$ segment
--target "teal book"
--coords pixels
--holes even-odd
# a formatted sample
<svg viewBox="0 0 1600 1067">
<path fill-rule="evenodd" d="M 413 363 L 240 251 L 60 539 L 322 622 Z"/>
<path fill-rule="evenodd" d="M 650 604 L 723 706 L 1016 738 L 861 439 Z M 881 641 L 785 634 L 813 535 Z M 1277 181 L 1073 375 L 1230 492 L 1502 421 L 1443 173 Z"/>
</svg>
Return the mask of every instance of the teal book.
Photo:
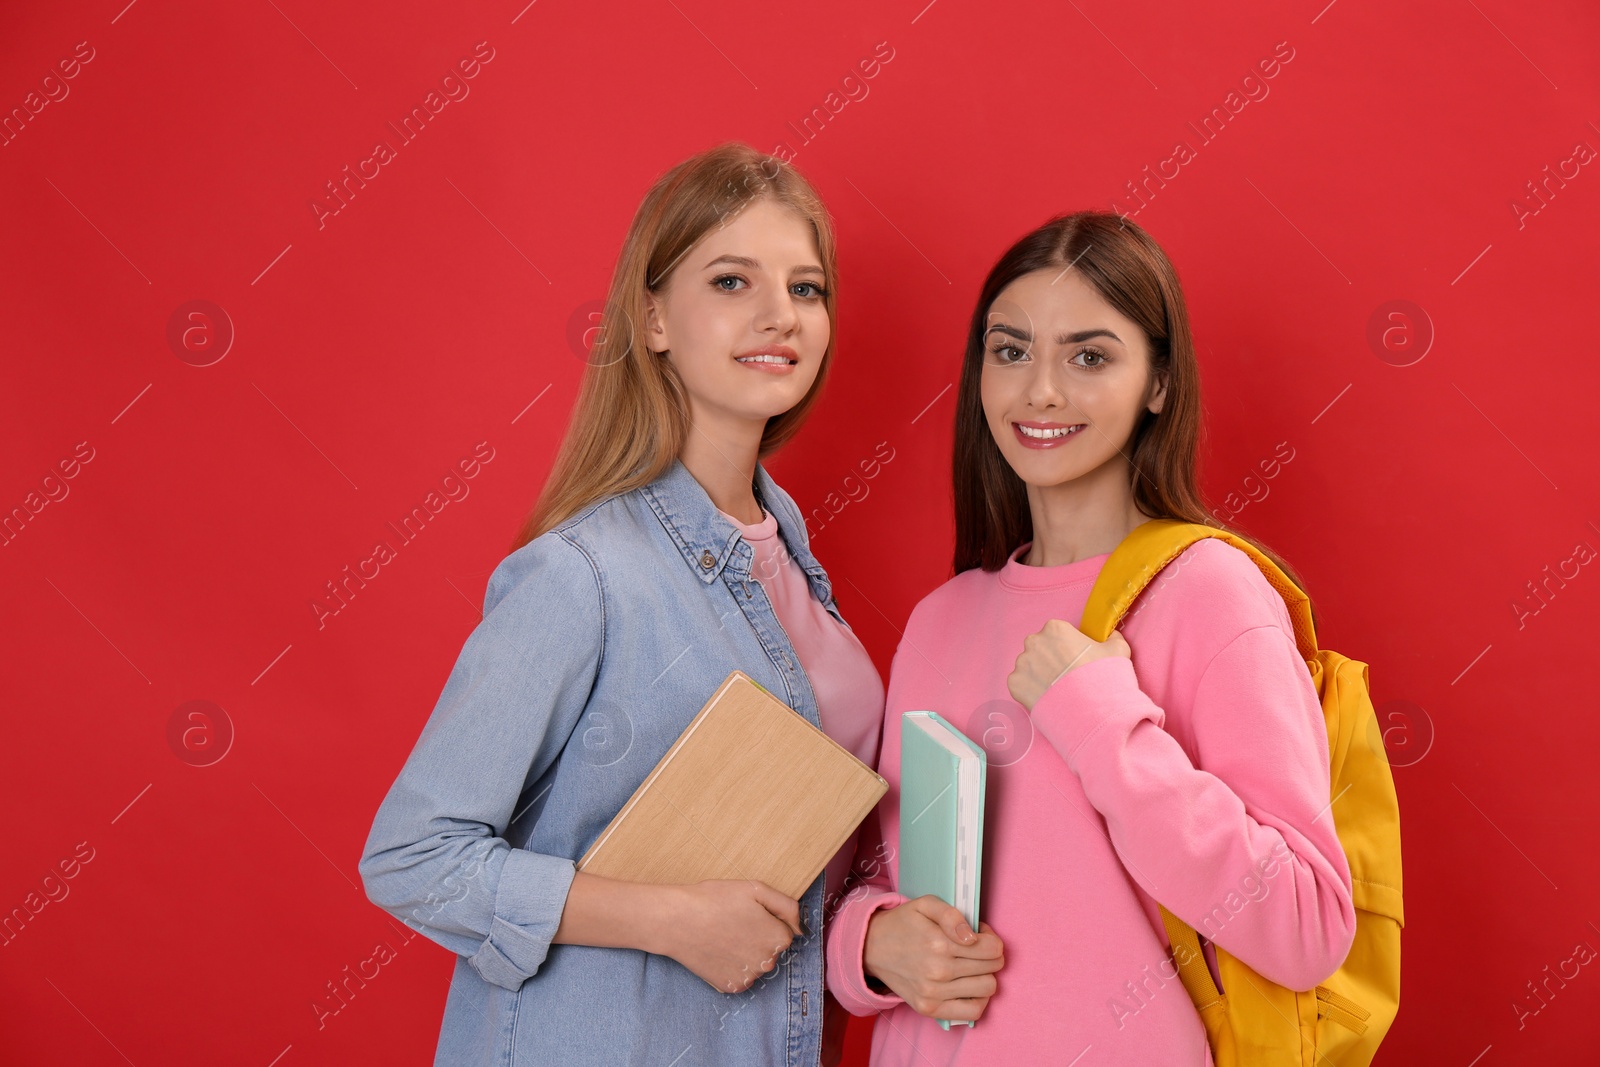
<svg viewBox="0 0 1600 1067">
<path fill-rule="evenodd" d="M 933 711 L 908 711 L 901 716 L 899 892 L 910 899 L 931 893 L 960 910 L 973 930 L 978 931 L 986 764 L 986 751 Z M 941 1028 L 949 1030 L 952 1021 L 940 1019 Z M 971 1028 L 975 1022 L 958 1020 Z"/>
</svg>

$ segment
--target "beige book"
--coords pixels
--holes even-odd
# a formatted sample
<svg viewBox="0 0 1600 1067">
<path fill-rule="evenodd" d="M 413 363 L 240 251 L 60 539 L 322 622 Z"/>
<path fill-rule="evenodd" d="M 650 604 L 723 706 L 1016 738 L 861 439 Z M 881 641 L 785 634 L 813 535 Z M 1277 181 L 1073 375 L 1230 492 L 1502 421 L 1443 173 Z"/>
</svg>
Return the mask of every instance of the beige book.
<svg viewBox="0 0 1600 1067">
<path fill-rule="evenodd" d="M 885 780 L 851 753 L 737 669 L 728 676 L 578 862 L 577 870 L 626 881 L 685 885 L 706 879 L 756 879 L 797 900 L 888 789 Z"/>
</svg>

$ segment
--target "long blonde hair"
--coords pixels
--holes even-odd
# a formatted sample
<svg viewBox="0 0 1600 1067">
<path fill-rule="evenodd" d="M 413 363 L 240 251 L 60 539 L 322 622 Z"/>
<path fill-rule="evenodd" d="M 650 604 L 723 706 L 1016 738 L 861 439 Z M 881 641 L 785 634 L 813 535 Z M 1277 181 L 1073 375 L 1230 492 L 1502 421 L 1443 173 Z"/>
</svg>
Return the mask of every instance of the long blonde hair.
<svg viewBox="0 0 1600 1067">
<path fill-rule="evenodd" d="M 538 500 L 510 548 L 514 551 L 599 500 L 648 484 L 672 465 L 689 433 L 688 399 L 680 376 L 669 360 L 651 352 L 645 343 L 646 292 L 660 292 L 683 256 L 711 231 L 757 200 L 768 198 L 795 211 L 812 226 L 825 274 L 823 300 L 830 323 L 830 337 L 812 387 L 795 407 L 768 420 L 759 446 L 758 460 L 777 450 L 799 430 L 817 399 L 830 366 L 836 332 L 836 261 L 833 222 L 812 186 L 790 164 L 738 142 L 727 142 L 681 162 L 656 181 L 642 201 L 626 234 L 564 439 Z"/>
</svg>

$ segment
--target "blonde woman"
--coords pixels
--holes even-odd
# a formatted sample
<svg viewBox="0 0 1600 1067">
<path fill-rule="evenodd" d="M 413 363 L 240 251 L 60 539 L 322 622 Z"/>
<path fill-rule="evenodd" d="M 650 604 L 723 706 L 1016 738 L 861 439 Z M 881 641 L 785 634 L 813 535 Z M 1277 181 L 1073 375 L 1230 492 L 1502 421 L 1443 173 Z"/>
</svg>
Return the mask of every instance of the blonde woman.
<svg viewBox="0 0 1600 1067">
<path fill-rule="evenodd" d="M 653 1064 L 808 1067 L 837 1059 L 844 1013 L 824 1010 L 822 931 L 826 899 L 841 885 L 855 844 L 849 841 L 797 902 L 756 881 L 723 880 L 689 885 L 638 885 L 576 872 L 575 863 L 731 669 L 740 668 L 868 764 L 875 760 L 885 691 L 874 666 L 840 615 L 825 571 L 810 553 L 801 512 L 760 463 L 795 434 L 818 398 L 834 348 L 834 234 L 822 202 L 794 168 L 742 145 L 726 144 L 676 165 L 647 193 L 627 233 L 565 440 L 526 528 L 489 579 L 482 621 L 468 638 L 425 729 L 378 812 L 359 866 L 369 899 L 457 954 L 436 1064 Z M 825 1013 L 833 1023 L 823 1055 Z"/>
</svg>

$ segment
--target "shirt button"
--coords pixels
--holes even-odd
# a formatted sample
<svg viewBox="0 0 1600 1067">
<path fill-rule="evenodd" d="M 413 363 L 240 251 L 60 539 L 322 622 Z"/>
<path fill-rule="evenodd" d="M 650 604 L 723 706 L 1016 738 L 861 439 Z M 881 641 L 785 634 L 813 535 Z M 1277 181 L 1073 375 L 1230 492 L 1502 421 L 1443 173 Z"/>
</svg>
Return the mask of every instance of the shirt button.
<svg viewBox="0 0 1600 1067">
<path fill-rule="evenodd" d="M 709 569 L 713 567 L 715 562 L 715 558 L 709 550 L 703 550 L 700 559 L 701 566 L 705 569 Z"/>
</svg>

